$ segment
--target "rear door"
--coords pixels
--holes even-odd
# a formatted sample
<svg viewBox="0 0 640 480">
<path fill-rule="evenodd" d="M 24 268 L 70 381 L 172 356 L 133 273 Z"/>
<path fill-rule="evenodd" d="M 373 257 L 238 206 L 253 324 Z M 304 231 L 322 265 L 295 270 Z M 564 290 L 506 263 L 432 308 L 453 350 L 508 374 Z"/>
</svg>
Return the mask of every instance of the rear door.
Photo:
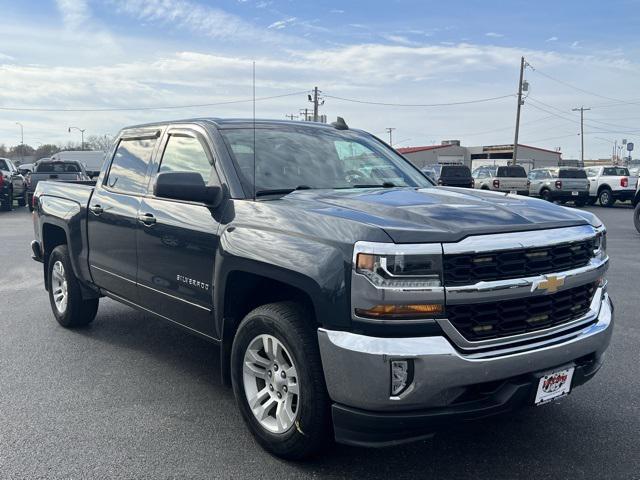
<svg viewBox="0 0 640 480">
<path fill-rule="evenodd" d="M 132 132 L 120 138 L 109 168 L 97 184 L 89 205 L 88 221 L 89 261 L 92 278 L 97 285 L 116 295 L 138 304 L 136 238 L 139 227 L 137 216 L 142 197 L 147 189 L 149 165 L 158 141 L 159 129 Z"/>
<path fill-rule="evenodd" d="M 153 186 L 156 174 L 164 172 L 194 172 L 200 174 L 209 185 L 221 184 L 214 165 L 213 146 L 208 143 L 205 131 L 195 126 L 168 129 L 163 140 L 159 162 L 154 163 L 149 192 L 142 200 L 139 209 L 140 218 L 144 221 L 141 225 L 137 240 L 138 250 L 138 278 L 141 305 L 181 325 L 209 336 L 216 337 L 213 318 L 213 288 L 214 262 L 219 240 L 220 216 L 222 208 L 214 209 L 202 203 L 160 198 L 153 195 Z"/>
</svg>

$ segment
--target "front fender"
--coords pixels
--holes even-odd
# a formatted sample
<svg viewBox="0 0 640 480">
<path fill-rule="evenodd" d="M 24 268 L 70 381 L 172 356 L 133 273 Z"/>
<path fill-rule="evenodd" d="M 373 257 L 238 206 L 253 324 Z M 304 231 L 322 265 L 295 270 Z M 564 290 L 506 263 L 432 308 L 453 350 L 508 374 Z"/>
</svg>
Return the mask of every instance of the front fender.
<svg viewBox="0 0 640 480">
<path fill-rule="evenodd" d="M 226 280 L 233 271 L 242 271 L 279 281 L 305 292 L 311 299 L 318 323 L 334 328 L 348 327 L 350 323 L 349 311 L 348 286 L 350 275 L 352 249 L 341 243 L 320 240 L 301 235 L 288 234 L 281 231 L 260 229 L 250 227 L 241 226 L 226 228 L 221 234 L 219 250 L 215 264 L 215 299 L 216 323 L 219 333 L 222 325 L 226 290 Z"/>
</svg>

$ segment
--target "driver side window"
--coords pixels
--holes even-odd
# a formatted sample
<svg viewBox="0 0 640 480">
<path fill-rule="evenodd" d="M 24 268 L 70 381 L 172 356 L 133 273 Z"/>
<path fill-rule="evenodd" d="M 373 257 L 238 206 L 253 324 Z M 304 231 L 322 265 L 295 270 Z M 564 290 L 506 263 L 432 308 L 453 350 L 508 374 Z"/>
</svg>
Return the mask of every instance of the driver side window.
<svg viewBox="0 0 640 480">
<path fill-rule="evenodd" d="M 159 173 L 170 172 L 192 172 L 200 174 L 204 182 L 208 184 L 213 166 L 204 147 L 197 138 L 189 136 L 176 134 L 170 136 L 163 154 L 161 164 L 159 169 Z"/>
</svg>

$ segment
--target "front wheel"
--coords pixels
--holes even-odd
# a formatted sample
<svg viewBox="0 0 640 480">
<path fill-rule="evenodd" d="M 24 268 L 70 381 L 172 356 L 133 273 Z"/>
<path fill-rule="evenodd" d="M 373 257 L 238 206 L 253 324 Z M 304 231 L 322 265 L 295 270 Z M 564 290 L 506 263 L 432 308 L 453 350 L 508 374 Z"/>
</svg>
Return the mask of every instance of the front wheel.
<svg viewBox="0 0 640 480">
<path fill-rule="evenodd" d="M 302 306 L 292 302 L 279 302 L 258 307 L 247 315 L 240 325 L 233 342 L 231 357 L 231 374 L 234 393 L 243 418 L 257 441 L 268 451 L 278 456 L 289 459 L 301 459 L 319 453 L 329 440 L 330 424 L 330 411 L 315 330 L 308 322 L 309 314 Z"/>
<path fill-rule="evenodd" d="M 615 199 L 613 197 L 611 190 L 607 188 L 605 188 L 600 192 L 598 197 L 600 205 L 604 207 L 611 207 L 615 203 Z"/>
<path fill-rule="evenodd" d="M 640 203 L 638 203 L 635 208 L 634 211 L 634 224 L 636 229 L 640 234 Z"/>
<path fill-rule="evenodd" d="M 54 249 L 50 256 L 48 266 L 48 275 L 49 295 L 52 311 L 59 324 L 66 328 L 71 328 L 83 326 L 92 322 L 97 314 L 99 299 L 83 299 L 79 283 L 72 270 L 68 249 L 66 245 L 60 245 Z"/>
</svg>

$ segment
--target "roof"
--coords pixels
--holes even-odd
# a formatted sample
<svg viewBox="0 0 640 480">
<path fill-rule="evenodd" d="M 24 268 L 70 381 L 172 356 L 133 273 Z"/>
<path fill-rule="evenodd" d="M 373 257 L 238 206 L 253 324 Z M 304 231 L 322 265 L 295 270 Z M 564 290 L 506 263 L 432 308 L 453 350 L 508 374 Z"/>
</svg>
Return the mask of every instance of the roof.
<svg viewBox="0 0 640 480">
<path fill-rule="evenodd" d="M 335 128 L 332 124 L 328 124 L 317 122 L 284 120 L 276 119 L 262 119 L 242 118 L 197 117 L 195 118 L 161 121 L 143 124 L 125 126 L 123 130 L 150 128 L 176 124 L 201 123 L 208 123 L 220 128 L 228 127 L 233 128 L 251 127 L 255 125 L 259 127 L 267 125 L 299 125 L 309 127 L 325 128 L 334 130 Z M 361 130 L 351 128 L 348 130 L 359 131 Z"/>
<path fill-rule="evenodd" d="M 427 146 L 405 147 L 395 149 L 400 153 L 405 154 L 412 153 L 437 149 L 443 148 L 454 147 L 459 147 L 456 145 L 429 145 L 431 146 Z"/>
</svg>

